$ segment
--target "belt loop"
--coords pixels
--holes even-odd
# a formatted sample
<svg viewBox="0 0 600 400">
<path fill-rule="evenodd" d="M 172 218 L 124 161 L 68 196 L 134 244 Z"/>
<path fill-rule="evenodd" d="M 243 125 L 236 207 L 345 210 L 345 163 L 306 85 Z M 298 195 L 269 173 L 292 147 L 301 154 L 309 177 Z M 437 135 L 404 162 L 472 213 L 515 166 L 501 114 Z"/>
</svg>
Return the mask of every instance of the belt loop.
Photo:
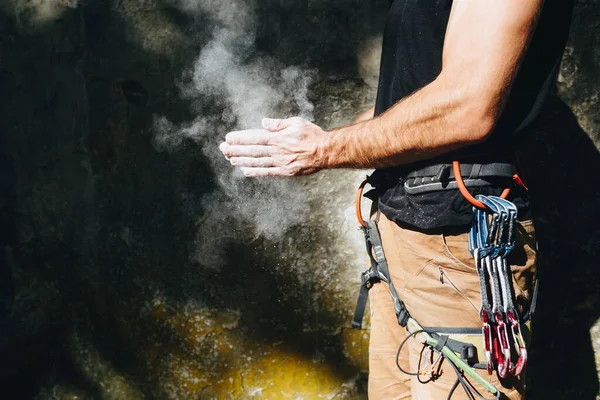
<svg viewBox="0 0 600 400">
<path fill-rule="evenodd" d="M 478 178 L 482 167 L 482 164 L 473 164 L 472 167 L 471 172 L 468 178 L 469 179 L 474 179 Z"/>
<path fill-rule="evenodd" d="M 435 180 L 438 182 L 445 182 L 449 180 L 450 176 L 450 172 L 451 170 L 450 165 L 446 164 L 443 164 L 440 168 L 437 174 L 436 173 Z"/>
</svg>

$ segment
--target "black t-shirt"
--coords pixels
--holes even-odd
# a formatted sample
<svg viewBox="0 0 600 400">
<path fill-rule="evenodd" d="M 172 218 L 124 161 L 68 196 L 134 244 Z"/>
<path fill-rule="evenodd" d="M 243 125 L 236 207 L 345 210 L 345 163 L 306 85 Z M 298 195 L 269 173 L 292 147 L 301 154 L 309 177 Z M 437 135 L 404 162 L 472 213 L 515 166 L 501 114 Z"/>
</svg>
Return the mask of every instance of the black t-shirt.
<svg viewBox="0 0 600 400">
<path fill-rule="evenodd" d="M 455 159 L 464 162 L 512 162 L 511 150 L 517 136 L 535 129 L 535 121 L 547 97 L 552 94 L 560 60 L 567 40 L 574 0 L 545 0 L 536 29 L 510 93 L 508 101 L 494 131 L 484 143 L 471 146 L 446 154 L 435 159 L 398 167 L 378 170 L 374 173 L 374 181 L 378 183 L 380 209 L 389 218 L 399 223 L 407 224 L 419 229 L 428 230 L 449 226 L 468 225 L 472 218 L 471 206 L 456 189 L 413 195 L 407 194 L 402 183 L 405 173 L 429 165 L 450 162 Z M 391 3 L 385 28 L 375 115 L 379 115 L 403 98 L 433 81 L 441 73 L 443 42 L 453 0 L 396 0 Z M 511 198 L 523 213 L 528 211 L 528 201 L 525 192 L 518 189 L 511 192 Z M 470 190 L 474 194 L 491 194 L 498 195 L 509 182 L 498 181 L 492 186 Z"/>
</svg>

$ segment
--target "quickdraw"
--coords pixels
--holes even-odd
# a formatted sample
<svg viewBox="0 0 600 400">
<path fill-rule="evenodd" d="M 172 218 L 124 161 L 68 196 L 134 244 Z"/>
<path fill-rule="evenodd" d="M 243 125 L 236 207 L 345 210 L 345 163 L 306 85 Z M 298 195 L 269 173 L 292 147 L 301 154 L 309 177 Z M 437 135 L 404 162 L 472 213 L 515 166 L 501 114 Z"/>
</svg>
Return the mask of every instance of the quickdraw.
<svg viewBox="0 0 600 400">
<path fill-rule="evenodd" d="M 514 246 L 514 234 L 517 218 L 517 209 L 514 204 L 499 197 L 478 195 L 474 198 L 486 207 L 486 209 L 474 207 L 475 218 L 469 236 L 469 247 L 474 257 L 480 282 L 482 304 L 481 309 L 482 331 L 484 336 L 487 368 L 491 375 L 496 368 L 500 377 L 504 378 L 510 375 L 519 375 L 523 370 L 527 362 L 527 352 L 521 329 L 521 321 L 514 305 L 514 292 L 511 280 L 511 273 L 507 258 Z M 511 357 L 512 353 L 511 338 L 517 355 L 517 360 L 513 363 Z M 490 294 L 492 300 L 490 304 Z"/>
<path fill-rule="evenodd" d="M 521 328 L 521 322 L 513 302 L 514 294 L 511 279 L 511 273 L 507 258 L 514 246 L 514 233 L 517 222 L 518 210 L 514 204 L 506 200 L 511 189 L 505 189 L 500 197 L 479 195 L 474 198 L 468 191 L 462 179 L 459 161 L 453 161 L 453 168 L 457 185 L 463 196 L 472 204 L 475 215 L 469 237 L 469 248 L 474 257 L 480 281 L 482 303 L 481 316 L 488 373 L 492 375 L 496 361 L 499 376 L 504 378 L 510 374 L 516 376 L 521 374 L 527 363 L 527 351 Z M 517 361 L 512 363 L 508 327 L 517 353 Z M 526 190 L 529 190 L 516 173 L 512 179 Z M 492 303 L 490 307 L 488 292 L 492 293 Z"/>
</svg>

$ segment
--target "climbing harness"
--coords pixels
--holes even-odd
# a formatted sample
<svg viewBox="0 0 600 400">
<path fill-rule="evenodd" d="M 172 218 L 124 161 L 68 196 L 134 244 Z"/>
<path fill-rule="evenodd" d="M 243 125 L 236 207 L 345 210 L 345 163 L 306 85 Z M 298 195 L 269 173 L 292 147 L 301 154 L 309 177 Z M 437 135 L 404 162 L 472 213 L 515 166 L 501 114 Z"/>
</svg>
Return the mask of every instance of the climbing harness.
<svg viewBox="0 0 600 400">
<path fill-rule="evenodd" d="M 353 328 L 360 329 L 370 288 L 382 281 L 388 284 L 399 325 L 407 329 L 409 335 L 399 346 L 397 358 L 408 339 L 413 337 L 426 346 L 425 366 L 419 365 L 419 372 L 404 371 L 397 361 L 397 366 L 401 371 L 410 375 L 431 377 L 440 360 L 447 359 L 457 375 L 457 379 L 449 395 L 449 400 L 458 386 L 462 386 L 469 399 L 484 398 L 472 385 L 467 376 L 480 385 L 497 399 L 501 396 L 499 390 L 476 372 L 476 368 L 485 368 L 491 375 L 495 369 L 501 378 L 520 375 L 527 362 L 527 352 L 521 328 L 524 318 L 519 315 L 515 307 L 511 273 L 507 258 L 515 244 L 515 230 L 517 223 L 517 207 L 505 199 L 511 189 L 505 189 L 500 197 L 478 195 L 474 197 L 467 191 L 466 186 L 479 185 L 482 177 L 496 176 L 509 177 L 522 184 L 511 165 L 509 169 L 506 164 L 472 165 L 462 168 L 458 162 L 454 162 L 451 171 L 449 166 L 432 166 L 407 176 L 404 186 L 423 193 L 422 187 L 430 185 L 429 190 L 440 190 L 440 184 L 445 190 L 449 178 L 453 177 L 454 188 L 458 188 L 473 206 L 474 217 L 469 236 L 469 249 L 474 258 L 480 284 L 482 303 L 480 314 L 482 325 L 481 334 L 472 333 L 473 329 L 454 329 L 458 334 L 452 334 L 452 328 L 425 328 L 412 318 L 398 294 L 391 279 L 377 224 L 381 215 L 378 210 L 374 219 L 365 220 L 362 216 L 361 203 L 364 189 L 370 177 L 360 184 L 356 199 L 356 216 L 365 237 L 366 247 L 370 260 L 370 268 L 362 274 L 360 290 L 352 324 Z M 485 364 L 476 363 L 477 345 L 464 340 L 461 334 L 468 331 L 471 337 L 478 337 L 485 356 Z M 437 353 L 438 357 L 430 363 L 431 352 Z M 463 176 L 467 177 L 467 185 L 463 180 Z M 513 353 L 517 357 L 513 363 Z M 532 301 L 531 313 L 534 305 Z"/>
</svg>

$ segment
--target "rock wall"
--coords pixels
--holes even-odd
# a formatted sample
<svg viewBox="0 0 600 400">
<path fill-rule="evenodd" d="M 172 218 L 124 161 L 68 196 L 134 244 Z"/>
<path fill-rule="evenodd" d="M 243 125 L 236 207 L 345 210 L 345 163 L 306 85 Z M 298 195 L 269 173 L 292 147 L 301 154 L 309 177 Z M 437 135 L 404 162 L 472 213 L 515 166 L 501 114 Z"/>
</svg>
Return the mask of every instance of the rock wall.
<svg viewBox="0 0 600 400">
<path fill-rule="evenodd" d="M 363 245 L 352 214 L 354 189 L 364 172 L 328 171 L 309 178 L 263 184 L 240 179 L 215 152 L 218 141 L 231 129 L 256 123 L 263 112 L 284 115 L 303 113 L 328 129 L 346 123 L 373 103 L 378 61 L 378 41 L 387 4 L 385 0 L 187 2 L 182 0 L 41 1 L 13 0 L 0 5 L 0 91 L 6 100 L 0 113 L 0 235 L 1 307 L 13 310 L 0 321 L 0 378 L 10 399 L 130 399 L 295 398 L 366 399 L 366 347 L 369 332 L 349 330 L 360 270 L 364 269 Z M 598 38 L 594 34 L 600 12 L 599 1 L 581 1 L 574 17 L 573 32 L 562 68 L 560 89 L 585 131 L 575 125 L 565 126 L 566 138 L 539 137 L 530 146 L 532 192 L 537 196 L 540 245 L 547 255 L 547 291 L 541 293 L 538 314 L 543 333 L 533 347 L 531 394 L 534 399 L 559 391 L 570 398 L 594 397 L 599 387 L 589 333 L 597 318 L 597 238 L 590 216 L 597 216 L 598 188 L 590 171 L 598 171 Z M 550 391 L 543 383 L 557 371 L 546 366 L 550 357 L 558 357 L 567 371 L 564 382 Z M 563 284 L 565 264 L 576 273 L 572 283 Z M 560 356 L 563 348 L 574 349 L 566 356 Z"/>
<path fill-rule="evenodd" d="M 576 1 L 570 36 L 561 67 L 558 86 L 560 96 L 572 110 L 559 108 L 540 123 L 542 128 L 537 136 L 524 141 L 522 159 L 525 169 L 529 171 L 529 181 L 541 257 L 540 270 L 540 289 L 535 326 L 537 336 L 533 339 L 529 372 L 529 392 L 532 398 L 569 398 L 594 399 L 599 395 L 598 374 L 600 370 L 599 273 L 597 260 L 600 255 L 600 234 L 595 226 L 600 217 L 597 208 L 600 198 L 600 178 L 592 172 L 600 169 L 599 101 L 600 83 L 599 78 L 600 60 L 598 31 L 600 11 L 600 1 Z M 557 126 L 562 134 L 556 136 Z"/>
</svg>

